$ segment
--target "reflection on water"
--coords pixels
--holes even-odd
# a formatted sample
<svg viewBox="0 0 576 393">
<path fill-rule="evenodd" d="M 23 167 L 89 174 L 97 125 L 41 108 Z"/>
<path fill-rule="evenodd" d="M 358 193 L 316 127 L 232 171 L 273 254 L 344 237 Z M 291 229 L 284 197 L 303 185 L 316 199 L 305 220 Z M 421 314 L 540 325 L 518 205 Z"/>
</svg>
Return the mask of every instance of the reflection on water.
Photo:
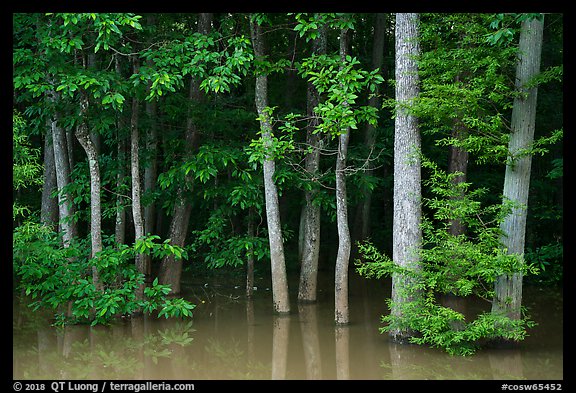
<svg viewBox="0 0 576 393">
<path fill-rule="evenodd" d="M 43 315 L 35 313 L 15 302 L 13 321 L 13 379 L 147 379 L 213 380 L 224 379 L 391 379 L 535 379 L 561 380 L 563 376 L 563 343 L 562 296 L 560 291 L 525 289 L 525 303 L 538 325 L 521 345 L 513 349 L 485 349 L 470 357 L 450 356 L 438 350 L 412 345 L 401 345 L 390 342 L 387 335 L 378 332 L 380 317 L 386 310 L 385 300 L 391 294 L 386 282 L 368 281 L 351 277 L 350 293 L 351 325 L 335 326 L 333 320 L 333 293 L 320 291 L 316 304 L 297 304 L 296 311 L 289 315 L 273 315 L 270 291 L 256 291 L 253 300 L 245 299 L 241 286 L 193 283 L 184 286 L 185 296 L 198 305 L 192 321 L 145 317 L 126 319 L 106 327 L 70 326 L 60 330 L 50 326 Z M 466 304 L 467 311 L 481 306 L 475 304 Z"/>
</svg>

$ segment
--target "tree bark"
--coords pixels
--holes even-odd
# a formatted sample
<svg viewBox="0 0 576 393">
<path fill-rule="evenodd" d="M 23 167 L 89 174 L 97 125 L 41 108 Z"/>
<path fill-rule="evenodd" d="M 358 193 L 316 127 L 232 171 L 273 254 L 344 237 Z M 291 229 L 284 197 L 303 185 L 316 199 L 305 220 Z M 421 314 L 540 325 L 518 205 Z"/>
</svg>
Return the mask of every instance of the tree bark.
<svg viewBox="0 0 576 393">
<path fill-rule="evenodd" d="M 420 270 L 420 262 L 419 251 L 422 243 L 421 218 L 421 191 L 420 154 L 421 144 L 417 118 L 406 109 L 419 94 L 417 60 L 419 54 L 418 31 L 419 15 L 414 13 L 397 13 L 396 18 L 396 86 L 395 90 L 397 106 L 395 122 L 394 159 L 393 259 L 395 264 L 414 271 Z M 414 288 L 416 278 L 402 273 L 393 273 L 392 278 L 392 304 L 391 313 L 402 320 L 402 307 L 415 300 L 418 295 Z M 414 333 L 406 329 L 397 328 L 389 331 L 391 339 L 402 342 Z"/>
<path fill-rule="evenodd" d="M 320 164 L 320 148 L 321 142 L 320 135 L 314 132 L 320 122 L 314 110 L 319 103 L 320 97 L 318 92 L 311 82 L 308 82 L 307 91 L 307 113 L 309 119 L 306 129 L 306 142 L 311 151 L 306 155 L 305 162 L 306 173 L 311 177 L 312 188 L 305 191 L 305 204 L 302 211 L 302 241 L 301 268 L 299 285 L 298 300 L 304 302 L 315 302 L 317 297 L 317 284 L 318 264 L 320 245 L 320 206 L 314 203 L 318 190 L 317 180 Z M 318 28 L 318 37 L 313 41 L 312 55 L 318 55 L 325 54 L 327 46 L 327 30 L 325 25 Z"/>
<path fill-rule="evenodd" d="M 378 12 L 375 16 L 373 45 L 372 50 L 372 70 L 382 68 L 383 64 L 385 39 L 386 19 L 386 14 Z M 370 216 L 372 197 L 372 192 L 369 188 L 362 189 L 362 199 L 360 211 L 360 233 L 355 237 L 358 239 L 367 239 L 370 235 Z M 370 154 L 373 152 L 376 140 L 375 128 L 372 124 L 367 123 L 365 129 L 364 138 L 364 142 Z M 377 84 L 374 95 L 370 97 L 368 105 L 375 108 L 380 108 L 381 104 L 381 100 L 379 95 L 380 89 Z M 371 161 L 367 162 L 366 175 L 373 176 L 374 170 Z M 380 74 L 385 74 L 382 69 Z"/>
<path fill-rule="evenodd" d="M 126 214 L 125 205 L 123 200 L 124 196 L 119 194 L 116 197 L 116 206 L 115 229 L 115 244 L 125 244 L 126 222 Z M 126 175 L 126 140 L 122 137 L 118 137 L 117 156 L 117 160 L 118 170 L 116 180 L 116 189 L 121 191 Z"/>
<path fill-rule="evenodd" d="M 57 231 L 58 215 L 58 205 L 57 198 L 52 197 L 52 193 L 57 189 L 55 164 L 54 155 L 54 150 L 52 140 L 51 131 L 46 133 L 44 143 L 44 172 L 43 177 L 44 181 L 42 190 L 41 205 L 41 224 L 52 227 Z M 48 126 L 50 127 L 50 122 L 48 122 Z"/>
<path fill-rule="evenodd" d="M 144 192 L 149 193 L 153 192 L 155 188 L 155 184 L 157 177 L 158 166 L 157 157 L 157 141 L 156 112 L 156 102 L 146 102 L 146 112 L 150 126 L 146 140 L 146 145 L 149 157 L 149 161 L 144 170 Z M 145 233 L 147 234 L 155 232 L 155 218 L 156 214 L 155 203 L 151 202 L 144 207 L 144 215 Z"/>
<path fill-rule="evenodd" d="M 252 298 L 254 289 L 254 250 L 252 245 L 247 251 L 246 259 L 247 257 L 246 266 L 246 295 L 248 299 Z M 255 235 L 254 224 L 254 208 L 250 207 L 248 212 L 247 223 L 247 236 L 251 239 L 253 239 Z"/>
<path fill-rule="evenodd" d="M 191 206 L 186 200 L 183 186 L 177 190 L 177 197 L 171 222 L 170 221 L 169 236 L 172 244 L 183 247 L 185 243 L 191 211 Z M 181 291 L 181 287 L 182 259 L 177 259 L 173 255 L 169 255 L 162 260 L 159 273 L 159 281 L 163 284 L 167 284 L 171 286 L 172 290 L 171 295 L 178 295 Z M 198 126 L 192 116 L 190 107 L 188 113 L 187 125 L 185 139 L 185 149 L 184 160 L 189 159 L 197 148 L 199 136 Z M 190 105 L 198 104 L 204 98 L 199 86 L 200 82 L 196 79 L 192 78 L 189 91 Z M 202 34 L 208 34 L 211 29 L 211 24 L 213 15 L 210 13 L 200 13 L 198 21 L 198 32 Z M 186 183 L 192 183 L 191 176 L 186 176 Z"/>
<path fill-rule="evenodd" d="M 56 109 L 51 120 L 51 124 L 52 142 L 54 150 L 54 156 L 58 194 L 59 218 L 59 230 L 62 235 L 63 243 L 63 247 L 69 247 L 72 240 L 77 234 L 76 224 L 73 222 L 74 208 L 70 195 L 65 195 L 60 191 L 70 183 L 70 173 L 71 169 L 69 165 L 67 144 L 65 132 L 59 125 L 59 115 Z M 57 92 L 49 92 L 49 98 L 55 106 L 59 96 Z"/>
<path fill-rule="evenodd" d="M 102 251 L 102 230 L 101 199 L 100 195 L 101 181 L 97 151 L 88 131 L 87 119 L 88 115 L 87 113 L 89 104 L 88 97 L 83 93 L 80 99 L 80 104 L 81 108 L 80 113 L 81 123 L 76 129 L 76 137 L 83 148 L 87 156 L 90 178 L 90 226 L 91 248 L 91 258 L 94 258 L 96 254 Z M 96 287 L 100 288 L 99 274 L 96 266 L 92 266 L 92 270 L 93 282 Z"/>
<path fill-rule="evenodd" d="M 282 233 L 279 208 L 278 193 L 274 180 L 275 164 L 274 158 L 267 153 L 263 163 L 266 214 L 268 230 L 270 250 L 273 298 L 274 310 L 279 313 L 289 313 L 290 309 Z M 268 106 L 267 75 L 261 74 L 256 76 L 255 91 L 255 104 L 260 119 L 261 135 L 266 151 L 272 147 L 272 128 L 270 118 L 267 110 Z M 251 21 L 251 34 L 256 58 L 264 58 L 264 44 L 260 26 L 255 21 Z"/>
<path fill-rule="evenodd" d="M 131 171 L 132 185 L 131 189 L 132 195 L 132 213 L 134 224 L 135 241 L 142 238 L 145 234 L 144 229 L 143 215 L 141 201 L 141 181 L 140 177 L 139 138 L 139 101 L 135 96 L 132 100 L 130 127 L 130 145 L 131 159 L 130 163 Z M 140 274 L 146 275 L 147 270 L 145 255 L 137 253 L 135 257 L 135 263 L 137 270 Z M 136 289 L 136 296 L 139 301 L 144 298 L 144 292 L 145 282 Z M 138 73 L 138 64 L 136 59 L 133 60 L 134 73 Z"/>
<path fill-rule="evenodd" d="M 115 228 L 115 241 L 116 245 L 125 244 L 126 222 L 126 214 L 125 205 L 123 200 L 124 196 L 121 193 L 122 187 L 126 174 L 126 140 L 123 135 L 123 131 L 125 126 L 125 121 L 123 113 L 118 113 L 116 125 L 117 129 L 117 139 L 118 143 L 117 148 L 117 157 L 116 162 L 118 166 L 116 180 L 116 205 Z M 119 55 L 117 53 L 114 57 L 115 63 L 115 70 L 119 77 L 122 77 L 119 59 Z"/>
<path fill-rule="evenodd" d="M 156 124 L 157 110 L 157 103 L 154 101 L 147 101 L 145 105 L 145 110 L 149 126 L 146 141 L 146 148 L 149 159 L 147 164 L 144 169 L 144 193 L 150 193 L 154 191 L 157 178 L 158 168 L 157 154 L 158 146 L 157 123 Z M 156 232 L 156 206 L 155 202 L 151 202 L 144 207 L 144 225 L 146 234 L 151 234 Z M 146 16 L 147 22 L 150 26 L 156 25 L 156 17 L 153 13 Z M 152 66 L 152 61 L 148 60 L 149 66 Z M 148 88 L 149 90 L 152 83 L 150 82 Z"/>
<path fill-rule="evenodd" d="M 350 130 L 349 127 L 342 131 L 339 137 L 335 174 L 336 178 L 336 207 L 338 238 L 338 247 L 335 270 L 335 323 L 340 325 L 349 323 L 348 286 L 348 271 L 351 246 L 351 242 L 348 219 L 347 195 L 346 182 L 346 164 Z M 342 29 L 340 35 L 340 56 L 342 63 L 345 63 L 348 52 L 348 29 Z M 349 107 L 348 102 L 344 101 L 342 106 Z"/>
<path fill-rule="evenodd" d="M 514 100 L 511 125 L 512 128 L 508 148 L 510 157 L 506 167 L 503 194 L 504 201 L 510 200 L 517 204 L 500 226 L 503 233 L 502 242 L 508 254 L 518 254 L 523 260 L 524 256 L 527 210 L 532 159 L 530 154 L 522 154 L 517 158 L 518 153 L 532 145 L 534 139 L 535 121 L 537 101 L 537 86 L 532 87 L 528 85 L 534 76 L 539 73 L 543 38 L 543 21 L 533 19 L 522 22 L 520 35 L 518 61 L 516 71 L 516 89 L 519 94 Z M 495 283 L 495 294 L 492 305 L 492 312 L 506 315 L 513 319 L 521 319 L 522 283 L 523 275 L 519 272 L 498 277 Z"/>
</svg>

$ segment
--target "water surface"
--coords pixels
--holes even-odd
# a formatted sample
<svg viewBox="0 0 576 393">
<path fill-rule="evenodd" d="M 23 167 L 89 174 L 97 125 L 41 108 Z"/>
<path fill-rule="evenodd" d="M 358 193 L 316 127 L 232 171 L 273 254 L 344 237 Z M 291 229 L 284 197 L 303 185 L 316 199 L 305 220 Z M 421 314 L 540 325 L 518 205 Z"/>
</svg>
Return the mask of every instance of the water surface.
<svg viewBox="0 0 576 393">
<path fill-rule="evenodd" d="M 527 380 L 563 380 L 563 302 L 561 290 L 552 288 L 541 289 L 524 286 L 524 302 L 538 326 L 529 331 L 530 336 L 514 349 L 482 349 L 476 355 L 468 357 L 451 356 L 439 350 L 420 346 L 395 344 L 379 332 L 381 315 L 387 313 L 385 299 L 390 297 L 389 280 L 373 281 L 350 275 L 350 325 L 341 328 L 334 325 L 333 290 L 320 291 L 315 304 L 297 304 L 294 292 L 291 296 L 292 313 L 283 317 L 273 314 L 269 284 L 261 280 L 252 300 L 247 300 L 244 294 L 242 278 L 205 281 L 188 278 L 183 285 L 183 295 L 197 305 L 192 321 L 147 317 L 124 319 L 107 327 L 71 326 L 61 329 L 53 328 L 43 313 L 32 313 L 15 299 L 13 322 L 13 379 L 143 379 L 147 380 L 310 379 L 398 380 L 403 379 L 476 380 L 484 379 Z M 467 312 L 474 313 L 487 306 L 477 302 L 464 304 Z M 329 282 L 324 282 L 320 288 L 330 288 Z M 334 279 L 325 274 L 324 280 Z"/>
</svg>

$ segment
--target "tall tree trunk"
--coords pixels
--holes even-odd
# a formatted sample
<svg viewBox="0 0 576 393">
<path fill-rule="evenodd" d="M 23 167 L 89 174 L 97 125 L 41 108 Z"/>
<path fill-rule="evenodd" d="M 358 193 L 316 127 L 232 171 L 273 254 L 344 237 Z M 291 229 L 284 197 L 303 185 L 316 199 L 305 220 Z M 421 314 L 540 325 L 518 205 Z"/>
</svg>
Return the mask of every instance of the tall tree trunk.
<svg viewBox="0 0 576 393">
<path fill-rule="evenodd" d="M 179 187 L 169 230 L 169 236 L 172 244 L 182 247 L 184 246 L 191 212 L 191 206 L 186 200 L 185 187 Z M 191 106 L 200 103 L 203 98 L 198 79 L 192 78 L 189 92 L 190 106 L 188 110 L 188 115 L 185 139 L 185 149 L 184 160 L 189 159 L 198 146 L 199 132 L 198 126 L 191 114 Z M 181 293 L 181 287 L 182 259 L 177 259 L 173 255 L 169 255 L 162 260 L 159 273 L 159 281 L 163 284 L 170 285 L 172 290 L 171 294 L 175 295 Z M 200 13 L 198 21 L 198 32 L 202 34 L 210 34 L 213 13 Z M 192 181 L 190 176 L 186 176 L 186 183 L 191 185 Z"/>
<path fill-rule="evenodd" d="M 374 31 L 374 35 L 372 51 L 372 70 L 382 68 L 383 64 L 385 39 L 386 19 L 386 14 L 382 13 L 375 14 Z M 356 235 L 356 239 L 367 239 L 370 235 L 370 215 L 372 199 L 372 192 L 369 188 L 362 189 L 362 201 L 360 205 L 360 222 L 359 227 L 360 233 Z M 364 142 L 370 155 L 369 159 L 374 149 L 376 140 L 375 132 L 375 128 L 372 124 L 367 123 L 365 129 L 364 138 Z M 379 94 L 380 88 L 377 84 L 374 95 L 370 97 L 368 105 L 374 108 L 380 108 L 381 102 Z M 374 172 L 372 162 L 368 160 L 366 172 L 366 175 L 371 176 Z M 385 74 L 382 69 L 380 74 Z"/>
<path fill-rule="evenodd" d="M 290 309 L 288 287 L 283 244 L 277 187 L 274 182 L 275 162 L 274 158 L 267 154 L 263 162 L 266 213 L 270 250 L 273 298 L 274 310 L 279 313 L 289 313 Z M 268 110 L 267 75 L 259 73 L 256 77 L 255 92 L 255 104 L 260 119 L 261 135 L 266 151 L 272 147 L 272 128 Z M 264 58 L 264 42 L 260 27 L 257 22 L 251 21 L 251 34 L 256 58 Z"/>
<path fill-rule="evenodd" d="M 150 126 L 146 141 L 146 145 L 149 157 L 149 163 L 146 165 L 144 173 L 144 192 L 149 193 L 154 191 L 157 175 L 158 162 L 157 161 L 157 138 L 156 115 L 156 102 L 146 102 L 146 112 Z M 145 218 L 144 221 L 146 234 L 155 232 L 155 218 L 156 214 L 155 203 L 153 202 L 145 206 L 144 211 Z"/>
<path fill-rule="evenodd" d="M 56 230 L 58 221 L 58 205 L 57 198 L 53 197 L 52 194 L 57 188 L 55 163 L 54 156 L 54 150 L 52 140 L 51 130 L 46 133 L 44 143 L 44 165 L 43 184 L 41 202 L 41 224 L 52 227 Z M 50 127 L 50 122 L 47 123 L 48 127 Z"/>
<path fill-rule="evenodd" d="M 115 230 L 115 244 L 125 244 L 126 222 L 126 215 L 125 204 L 123 200 L 124 196 L 119 193 L 116 196 L 116 207 Z M 117 160 L 118 170 L 116 180 L 116 189 L 121 191 L 126 175 L 126 140 L 119 135 L 118 137 L 117 156 Z"/>
<path fill-rule="evenodd" d="M 311 177 L 312 188 L 305 191 L 305 204 L 302 211 L 303 226 L 300 281 L 299 285 L 298 300 L 305 302 L 315 302 L 317 297 L 317 284 L 318 264 L 320 245 L 320 205 L 313 203 L 318 193 L 317 179 L 320 163 L 320 134 L 314 132 L 320 122 L 314 110 L 319 103 L 320 97 L 318 92 L 311 82 L 308 82 L 307 91 L 307 114 L 309 119 L 306 130 L 306 142 L 311 151 L 306 155 L 305 162 L 306 173 Z M 313 41 L 312 55 L 318 55 L 325 54 L 327 46 L 327 29 L 325 25 L 318 28 L 318 37 Z"/>
<path fill-rule="evenodd" d="M 339 138 L 335 175 L 336 177 L 336 207 L 338 238 L 338 249 L 335 270 L 335 320 L 336 324 L 349 324 L 348 287 L 348 273 L 351 245 L 348 216 L 346 181 L 346 169 L 347 153 L 349 141 L 350 127 L 342 131 Z M 342 29 L 340 35 L 340 54 L 341 62 L 345 64 L 348 53 L 348 29 Z M 348 102 L 344 101 L 342 106 L 349 107 Z"/>
<path fill-rule="evenodd" d="M 252 244 L 247 251 L 246 272 L 246 294 L 247 298 L 251 299 L 253 295 L 254 285 L 254 250 Z M 250 207 L 248 212 L 247 223 L 247 236 L 251 239 L 253 239 L 255 235 L 254 224 L 254 208 Z"/>
<path fill-rule="evenodd" d="M 115 241 L 116 245 L 125 244 L 126 222 L 126 214 L 124 198 L 120 191 L 126 176 L 126 140 L 123 134 L 125 123 L 124 115 L 121 111 L 118 115 L 116 124 L 117 130 L 117 135 L 116 137 L 118 142 L 117 149 L 117 157 L 116 162 L 118 166 L 116 180 L 116 206 L 115 229 Z M 117 53 L 114 57 L 115 61 L 115 70 L 119 77 L 121 77 L 121 71 L 119 59 L 119 55 Z"/>
<path fill-rule="evenodd" d="M 54 156 L 58 194 L 59 218 L 59 230 L 62 235 L 63 243 L 64 247 L 69 247 L 71 241 L 77 234 L 76 224 L 73 222 L 74 208 L 70 195 L 65 195 L 60 191 L 70 183 L 70 173 L 71 169 L 69 165 L 67 144 L 65 132 L 59 124 L 59 114 L 55 109 L 51 122 L 52 143 L 54 150 Z M 55 92 L 49 92 L 49 98 L 55 106 L 60 94 Z"/>
<path fill-rule="evenodd" d="M 157 103 L 154 101 L 147 101 L 145 105 L 145 110 L 149 126 L 146 138 L 146 147 L 149 160 L 144 170 L 144 193 L 150 193 L 154 191 L 157 178 L 158 169 L 157 152 L 158 146 L 157 125 L 156 121 L 157 113 Z M 144 219 L 145 233 L 150 234 L 155 233 L 156 221 L 156 204 L 152 202 L 144 206 Z M 156 26 L 156 17 L 153 13 L 146 16 L 148 25 L 152 26 Z M 148 60 L 148 65 L 152 66 L 153 61 Z M 148 86 L 148 90 L 151 88 L 151 81 Z"/>
<path fill-rule="evenodd" d="M 524 255 L 527 209 L 530 182 L 531 162 L 531 154 L 521 154 L 522 150 L 530 148 L 534 139 L 535 121 L 537 101 L 537 86 L 530 87 L 530 83 L 533 77 L 539 73 L 543 38 L 543 21 L 534 19 L 522 21 L 519 44 L 518 61 L 516 71 L 516 89 L 519 94 L 515 98 L 512 112 L 511 131 L 508 149 L 510 157 L 506 167 L 503 195 L 504 201 L 510 200 L 517 204 L 500 226 L 503 233 L 502 243 L 509 254 L 517 254 L 523 259 Z M 510 275 L 503 275 L 497 278 L 495 285 L 495 293 L 492 305 L 492 313 L 504 314 L 513 319 L 521 319 L 522 283 L 523 278 L 521 273 L 514 273 Z"/>
<path fill-rule="evenodd" d="M 418 31 L 419 15 L 415 13 L 397 13 L 396 18 L 396 85 L 395 92 L 397 105 L 395 123 L 394 160 L 393 261 L 400 267 L 417 271 L 421 269 L 419 253 L 422 241 L 421 220 L 421 176 L 420 155 L 421 144 L 417 118 L 407 111 L 406 106 L 410 106 L 419 93 L 417 67 L 417 58 L 419 54 Z M 391 313 L 399 319 L 403 319 L 403 308 L 415 300 L 418 294 L 414 288 L 416 283 L 412 276 L 395 272 L 392 276 L 392 304 Z M 389 332 L 392 339 L 401 342 L 413 334 L 407 329 L 396 328 Z"/>
<path fill-rule="evenodd" d="M 144 169 L 144 193 L 153 193 L 157 176 L 157 133 L 155 121 L 156 113 L 156 102 L 146 102 L 145 109 L 150 127 L 146 136 L 146 148 L 148 157 L 148 161 Z M 155 233 L 156 212 L 154 200 L 144 206 L 144 233 L 146 235 Z M 144 258 L 145 273 L 149 281 L 152 279 L 152 255 L 145 255 Z"/>
<path fill-rule="evenodd" d="M 76 137 L 87 155 L 90 178 L 90 226 L 91 248 L 91 256 L 92 258 L 102 250 L 101 199 L 100 194 L 101 182 L 98 158 L 98 154 L 89 133 L 87 122 L 89 101 L 87 96 L 83 93 L 80 99 L 81 112 L 80 110 L 81 123 L 76 129 Z M 96 266 L 92 266 L 92 270 L 93 282 L 96 287 L 100 288 L 99 274 Z"/>
<path fill-rule="evenodd" d="M 130 145 L 131 159 L 130 163 L 132 183 L 132 213 L 134 225 L 135 240 L 141 239 L 144 235 L 144 226 L 141 199 L 140 159 L 139 156 L 139 101 L 135 96 L 132 100 L 132 107 L 130 125 Z M 135 257 L 135 265 L 139 273 L 145 275 L 147 271 L 145 257 L 143 254 L 137 253 Z M 138 300 L 143 299 L 144 295 L 144 288 L 145 284 L 143 282 L 136 290 L 136 296 Z M 138 71 L 138 60 L 134 58 L 133 65 L 135 75 Z"/>
</svg>

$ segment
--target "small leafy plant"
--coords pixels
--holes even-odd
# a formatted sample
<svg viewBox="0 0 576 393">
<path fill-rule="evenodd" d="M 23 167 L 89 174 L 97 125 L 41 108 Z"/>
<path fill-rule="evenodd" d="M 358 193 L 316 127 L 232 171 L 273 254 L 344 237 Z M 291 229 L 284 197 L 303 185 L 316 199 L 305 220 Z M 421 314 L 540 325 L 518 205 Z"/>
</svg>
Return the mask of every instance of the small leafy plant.
<svg viewBox="0 0 576 393">
<path fill-rule="evenodd" d="M 500 339 L 519 341 L 527 337 L 526 329 L 536 325 L 525 314 L 518 320 L 488 312 L 480 313 L 473 321 L 467 321 L 464 314 L 439 303 L 439 296 L 474 297 L 492 301 L 494 282 L 499 275 L 520 272 L 524 274 L 537 273 L 537 269 L 524 263 L 518 255 L 508 254 L 500 244 L 499 224 L 510 210 L 508 204 L 483 207 L 478 200 L 486 191 L 480 189 L 468 192 L 469 184 L 452 182 L 453 177 L 459 174 L 445 174 L 429 161 L 423 159 L 423 166 L 433 171 L 430 179 L 426 182 L 435 197 L 425 198 L 425 205 L 432 211 L 432 217 L 423 217 L 423 246 L 420 251 L 421 269 L 401 268 L 390 258 L 382 253 L 370 242 L 359 243 L 359 252 L 363 261 L 357 261 L 357 272 L 368 278 L 378 278 L 395 274 L 412 278 L 412 286 L 401 289 L 414 301 L 398 304 L 400 312 L 382 316 L 382 322 L 386 323 L 381 332 L 397 329 L 415 332 L 409 340 L 417 344 L 441 348 L 451 354 L 472 355 L 483 343 Z M 450 220 L 458 219 L 466 225 L 467 234 L 453 235 L 448 231 Z M 392 300 L 387 303 L 392 310 Z"/>
<path fill-rule="evenodd" d="M 133 262 L 135 253 L 150 253 L 154 255 L 164 255 L 169 252 L 180 258 L 186 253 L 181 248 L 171 245 L 167 241 L 157 244 L 153 236 L 141 239 L 132 246 L 110 243 L 92 259 L 85 252 L 90 249 L 84 245 L 84 241 L 76 239 L 69 248 L 63 247 L 58 235 L 47 227 L 30 221 L 18 227 L 14 232 L 13 245 L 13 266 L 18 285 L 31 300 L 30 306 L 35 310 L 46 308 L 55 310 L 55 324 L 60 325 L 80 323 L 88 323 L 92 325 L 107 324 L 115 317 L 126 316 L 142 311 L 150 314 L 158 310 L 158 316 L 171 317 L 191 317 L 194 305 L 183 299 L 169 299 L 170 287 L 154 281 L 151 286 L 145 288 L 144 299 L 140 300 L 136 298 L 136 289 L 144 283 L 144 276 L 137 271 Z M 95 288 L 91 274 L 92 266 L 96 266 L 99 273 L 101 288 Z"/>
</svg>

